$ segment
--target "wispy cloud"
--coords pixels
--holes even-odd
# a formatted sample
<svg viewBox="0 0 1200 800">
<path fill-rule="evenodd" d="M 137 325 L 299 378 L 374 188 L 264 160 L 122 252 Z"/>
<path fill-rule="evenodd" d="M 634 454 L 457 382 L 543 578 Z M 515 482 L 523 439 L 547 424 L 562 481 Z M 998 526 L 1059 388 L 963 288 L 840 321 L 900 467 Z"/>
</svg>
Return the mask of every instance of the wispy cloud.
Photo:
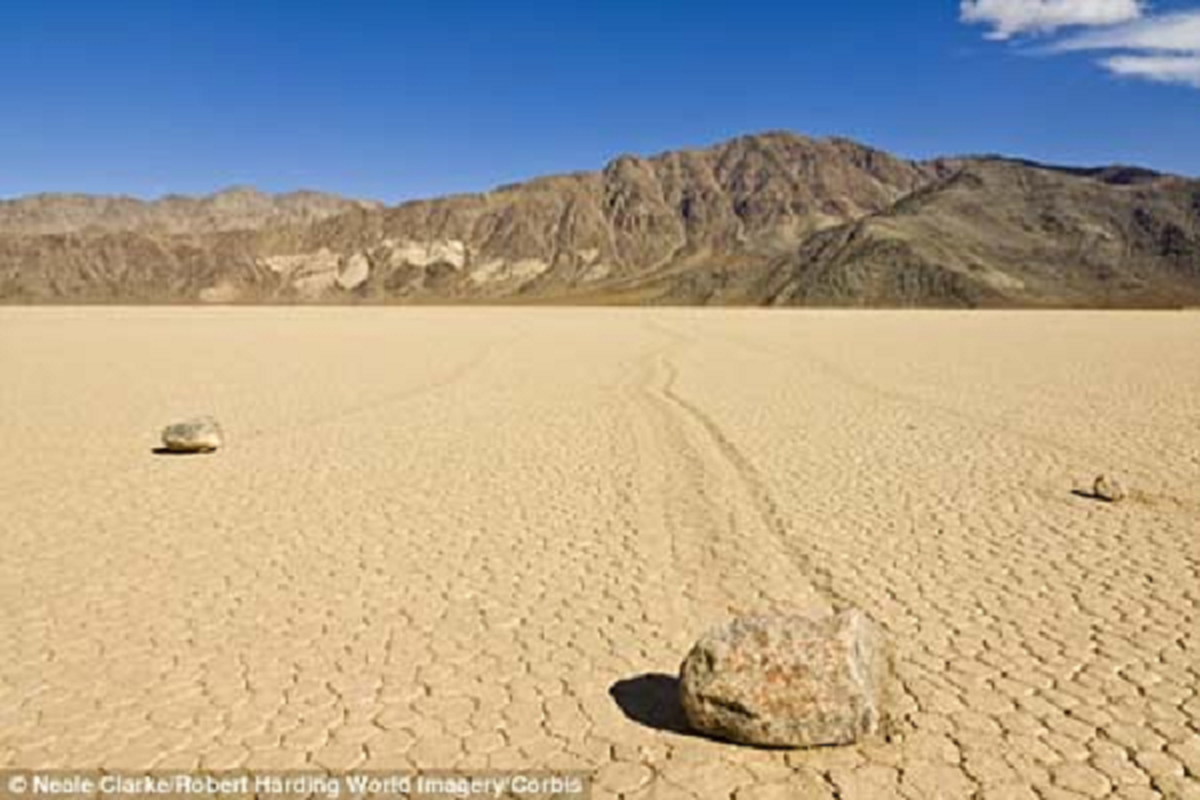
<svg viewBox="0 0 1200 800">
<path fill-rule="evenodd" d="M 1079 29 L 1049 44 L 1047 51 L 1061 53 L 1068 52 L 1109 51 L 1109 55 L 1098 59 L 1098 65 L 1117 76 L 1200 88 L 1200 9 L 1148 16 L 1144 3 L 1136 0 L 965 0 L 961 5 L 961 17 L 964 22 L 986 22 L 994 27 L 988 38 L 1007 40 L 1021 34 L 1052 33 L 1064 28 Z"/>
<path fill-rule="evenodd" d="M 992 28 L 987 38 L 1005 40 L 1020 34 L 1035 33 L 1050 33 L 1067 27 L 1113 25 L 1139 19 L 1145 10 L 1143 0 L 963 0 L 960 6 L 961 20 L 970 24 L 985 24 Z"/>
<path fill-rule="evenodd" d="M 1100 63 L 1111 72 L 1119 76 L 1137 78 L 1163 83 L 1169 83 L 1185 85 L 1200 89 L 1200 54 L 1187 56 L 1146 56 L 1128 55 L 1114 56 L 1103 59 Z"/>
<path fill-rule="evenodd" d="M 1107 29 L 1088 31 L 1068 37 L 1054 44 L 1051 48 L 1058 51 L 1099 50 L 1103 49 L 1112 50 L 1160 51 L 1181 53 L 1200 52 L 1200 10 L 1189 11 L 1149 17 Z"/>
</svg>

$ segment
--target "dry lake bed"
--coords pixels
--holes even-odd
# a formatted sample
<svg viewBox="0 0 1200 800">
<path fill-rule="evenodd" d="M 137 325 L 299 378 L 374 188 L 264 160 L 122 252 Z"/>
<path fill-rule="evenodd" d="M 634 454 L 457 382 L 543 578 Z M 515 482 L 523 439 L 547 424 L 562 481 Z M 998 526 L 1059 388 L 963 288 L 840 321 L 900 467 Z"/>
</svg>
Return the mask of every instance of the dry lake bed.
<svg viewBox="0 0 1200 800">
<path fill-rule="evenodd" d="M 0 308 L 0 768 L 369 768 L 586 770 L 598 798 L 1200 798 L 1200 314 L 1185 312 L 891 312 L 545 309 L 252 308 Z M 697 636 L 735 615 L 832 602 L 858 605 L 879 621 L 895 644 L 902 718 L 894 741 L 803 752 L 752 750 L 689 734 L 673 701 L 678 665 Z M 210 456 L 155 455 L 162 426 L 198 412 L 221 420 L 226 446 Z M 1098 473 L 1117 475 L 1130 497 L 1112 505 L 1083 496 Z"/>
</svg>

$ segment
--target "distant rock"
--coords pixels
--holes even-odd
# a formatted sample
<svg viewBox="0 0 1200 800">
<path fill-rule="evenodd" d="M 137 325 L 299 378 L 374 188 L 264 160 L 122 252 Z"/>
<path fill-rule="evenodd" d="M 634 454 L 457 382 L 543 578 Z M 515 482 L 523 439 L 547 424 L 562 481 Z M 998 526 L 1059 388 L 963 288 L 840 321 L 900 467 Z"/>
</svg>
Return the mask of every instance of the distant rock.
<svg viewBox="0 0 1200 800">
<path fill-rule="evenodd" d="M 1126 498 L 1126 493 L 1124 488 L 1117 480 L 1104 475 L 1099 475 L 1095 480 L 1093 486 L 1093 496 L 1098 499 L 1112 503 L 1120 502 Z"/>
<path fill-rule="evenodd" d="M 878 732 L 886 725 L 892 668 L 891 658 L 882 630 L 859 609 L 822 617 L 766 616 L 741 618 L 706 635 L 695 645 L 681 666 L 680 699 L 689 722 L 697 731 L 741 744 L 776 747 L 804 747 L 851 744 Z"/>
<path fill-rule="evenodd" d="M 210 416 L 200 416 L 170 425 L 163 429 L 161 437 L 163 445 L 167 451 L 182 453 L 202 453 L 216 451 L 223 443 L 222 431 L 217 421 Z"/>
</svg>

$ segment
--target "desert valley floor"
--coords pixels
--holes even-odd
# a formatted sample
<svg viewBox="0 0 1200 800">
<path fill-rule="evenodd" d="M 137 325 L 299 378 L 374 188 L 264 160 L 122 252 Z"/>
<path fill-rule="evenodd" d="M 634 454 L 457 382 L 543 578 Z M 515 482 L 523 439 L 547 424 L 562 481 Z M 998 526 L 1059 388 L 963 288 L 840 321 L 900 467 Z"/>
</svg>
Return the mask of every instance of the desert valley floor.
<svg viewBox="0 0 1200 800">
<path fill-rule="evenodd" d="M 1200 312 L 894 312 L 425 308 L 3 308 L 0 323 L 0 767 L 145 768 L 419 767 L 588 770 L 598 798 L 1189 798 L 1200 797 Z M 804 752 L 750 750 L 688 734 L 671 699 L 677 667 L 695 638 L 735 614 L 857 604 L 885 626 L 895 646 L 903 715 L 894 741 Z M 162 425 L 198 412 L 222 421 L 227 446 L 213 456 L 154 455 Z M 1118 475 L 1132 496 L 1113 506 L 1077 494 L 1100 472 Z"/>
</svg>

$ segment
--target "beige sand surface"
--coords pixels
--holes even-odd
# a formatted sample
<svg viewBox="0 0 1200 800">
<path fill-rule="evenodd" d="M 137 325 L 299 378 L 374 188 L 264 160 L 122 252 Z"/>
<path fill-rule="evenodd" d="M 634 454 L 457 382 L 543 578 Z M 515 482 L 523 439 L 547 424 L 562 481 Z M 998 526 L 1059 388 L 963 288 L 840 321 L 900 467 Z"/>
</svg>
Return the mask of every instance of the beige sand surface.
<svg viewBox="0 0 1200 800">
<path fill-rule="evenodd" d="M 40 309 L 0 309 L 0 767 L 267 767 L 578 768 L 596 773 L 596 798 L 1187 798 L 1200 796 L 1200 315 L 1180 313 L 997 313 L 520 309 Z M 857 603 L 882 622 L 895 639 L 905 693 L 902 738 L 894 743 L 792 754 L 734 747 L 679 733 L 669 677 L 696 636 L 735 613 L 832 602 Z M 212 457 L 153 456 L 160 426 L 198 411 L 215 414 L 225 425 L 228 447 Z M 1113 507 L 1071 494 L 1108 470 L 1134 491 L 1130 501 Z"/>
</svg>

